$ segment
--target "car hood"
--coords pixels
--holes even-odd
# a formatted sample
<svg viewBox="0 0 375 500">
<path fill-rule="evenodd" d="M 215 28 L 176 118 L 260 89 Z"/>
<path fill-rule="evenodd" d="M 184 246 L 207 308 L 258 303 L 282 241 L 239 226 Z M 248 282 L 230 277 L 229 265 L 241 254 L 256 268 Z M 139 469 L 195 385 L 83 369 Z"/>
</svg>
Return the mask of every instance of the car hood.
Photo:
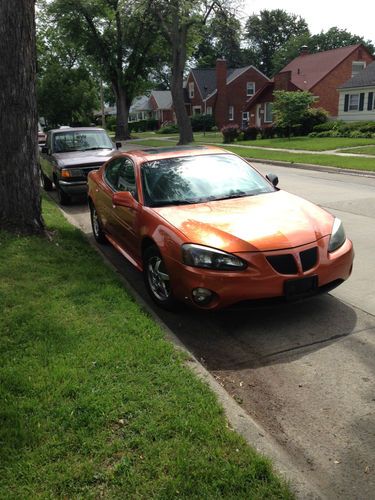
<svg viewBox="0 0 375 500">
<path fill-rule="evenodd" d="M 74 151 L 70 152 L 56 153 L 53 155 L 56 160 L 58 165 L 65 168 L 78 165 L 87 165 L 94 164 L 99 165 L 105 162 L 111 158 L 113 154 L 117 152 L 115 149 L 110 150 L 108 149 L 99 149 L 101 150 L 85 151 Z"/>
<path fill-rule="evenodd" d="M 331 233 L 333 216 L 317 206 L 297 196 L 280 191 L 249 197 L 214 201 L 200 204 L 153 208 L 157 213 L 185 235 L 189 242 L 209 246 L 231 252 L 268 251 L 298 247 L 315 241 Z"/>
</svg>

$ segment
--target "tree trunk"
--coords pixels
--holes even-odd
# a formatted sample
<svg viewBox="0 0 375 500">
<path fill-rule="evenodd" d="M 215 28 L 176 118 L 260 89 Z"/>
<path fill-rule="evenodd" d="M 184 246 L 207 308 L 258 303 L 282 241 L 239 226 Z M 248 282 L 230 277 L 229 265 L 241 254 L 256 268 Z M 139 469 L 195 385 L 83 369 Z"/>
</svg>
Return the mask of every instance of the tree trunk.
<svg viewBox="0 0 375 500">
<path fill-rule="evenodd" d="M 179 129 L 179 145 L 183 145 L 188 144 L 194 141 L 192 128 L 190 119 L 185 106 L 183 83 L 183 72 L 185 64 L 185 60 L 183 52 L 176 43 L 173 49 L 173 57 L 171 81 L 171 90 L 174 108 Z M 182 43 L 186 43 L 183 39 Z"/>
<path fill-rule="evenodd" d="M 36 78 L 35 17 L 35 0 L 19 0 L 15 2 L 0 0 L 0 80 L 1 84 L 0 103 L 0 212 L 0 228 L 26 234 L 41 233 L 44 228 L 41 210 L 38 163 L 37 119 L 35 82 Z"/>
<path fill-rule="evenodd" d="M 116 108 L 117 112 L 116 117 L 116 125 L 115 140 L 119 141 L 124 140 L 130 139 L 129 129 L 128 124 L 128 120 L 130 104 L 128 101 L 125 90 L 122 87 L 118 82 L 113 82 L 112 85 L 115 96 L 116 102 Z"/>
</svg>

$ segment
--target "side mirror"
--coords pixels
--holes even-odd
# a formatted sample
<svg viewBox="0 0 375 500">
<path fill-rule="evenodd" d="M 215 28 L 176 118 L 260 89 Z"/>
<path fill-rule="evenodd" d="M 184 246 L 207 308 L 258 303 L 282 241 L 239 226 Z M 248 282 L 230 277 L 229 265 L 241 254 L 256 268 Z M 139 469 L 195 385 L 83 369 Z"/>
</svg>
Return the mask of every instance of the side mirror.
<svg viewBox="0 0 375 500">
<path fill-rule="evenodd" d="M 48 147 L 46 146 L 42 146 L 41 148 L 41 152 L 44 154 L 48 154 Z"/>
<path fill-rule="evenodd" d="M 137 207 L 137 203 L 132 194 L 128 191 L 121 191 L 123 192 L 118 192 L 114 193 L 112 197 L 112 201 L 113 207 L 120 206 L 126 207 L 129 208 L 135 208 Z"/>
<path fill-rule="evenodd" d="M 266 176 L 266 177 L 272 184 L 275 188 L 278 185 L 279 181 L 278 177 L 274 174 L 272 173 L 268 173 Z"/>
<path fill-rule="evenodd" d="M 118 141 L 114 144 L 116 145 L 116 149 L 118 150 L 122 147 L 122 143 L 119 141 Z"/>
</svg>

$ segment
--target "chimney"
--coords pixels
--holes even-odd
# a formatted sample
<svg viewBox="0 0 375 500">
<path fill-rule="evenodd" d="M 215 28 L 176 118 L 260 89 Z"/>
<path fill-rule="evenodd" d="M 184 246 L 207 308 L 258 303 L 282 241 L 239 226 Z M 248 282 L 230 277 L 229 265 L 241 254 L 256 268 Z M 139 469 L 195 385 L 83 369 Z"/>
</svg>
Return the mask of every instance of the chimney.
<svg viewBox="0 0 375 500">
<path fill-rule="evenodd" d="M 298 55 L 303 56 L 310 54 L 309 53 L 309 51 L 307 45 L 304 45 L 300 47 L 300 54 Z"/>
<path fill-rule="evenodd" d="M 292 74 L 290 70 L 278 73 L 274 76 L 274 89 L 277 90 L 283 90 L 288 91 L 289 89 Z"/>
<path fill-rule="evenodd" d="M 228 111 L 227 88 L 226 82 L 227 80 L 227 61 L 223 58 L 216 60 L 216 79 L 217 97 L 215 109 L 215 117 L 216 125 L 220 128 L 228 123 L 228 117 L 229 109 Z"/>
</svg>

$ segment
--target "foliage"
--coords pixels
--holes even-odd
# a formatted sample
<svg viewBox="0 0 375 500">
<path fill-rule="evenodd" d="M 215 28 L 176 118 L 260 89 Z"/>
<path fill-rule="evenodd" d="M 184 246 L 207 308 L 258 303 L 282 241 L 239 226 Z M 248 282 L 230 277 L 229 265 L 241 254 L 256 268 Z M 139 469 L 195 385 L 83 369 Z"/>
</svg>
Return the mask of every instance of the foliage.
<svg viewBox="0 0 375 500">
<path fill-rule="evenodd" d="M 193 56 L 197 68 L 210 68 L 215 67 L 216 60 L 223 57 L 226 59 L 229 67 L 238 67 L 250 64 L 254 64 L 257 62 L 248 58 L 248 54 L 241 46 L 241 33 L 242 29 L 240 21 L 234 14 L 227 11 L 220 10 L 200 29 L 201 40 Z"/>
<path fill-rule="evenodd" d="M 234 140 L 238 138 L 240 134 L 240 128 L 238 124 L 230 124 L 223 126 L 221 130 L 223 137 L 223 142 L 225 143 L 229 143 L 234 142 Z"/>
<path fill-rule="evenodd" d="M 205 131 L 211 131 L 213 126 L 216 124 L 212 115 L 197 114 L 197 115 L 192 116 L 191 119 L 192 128 L 194 132 Z"/>
<path fill-rule="evenodd" d="M 269 76 L 273 75 L 275 71 L 273 63 L 274 54 L 289 40 L 294 37 L 302 35 L 309 34 L 308 26 L 305 20 L 299 16 L 292 14 L 288 14 L 286 11 L 279 9 L 273 10 L 263 10 L 258 14 L 254 14 L 249 17 L 246 23 L 245 30 L 246 30 L 245 39 L 258 56 L 259 60 L 259 69 Z"/>
<path fill-rule="evenodd" d="M 249 126 L 242 130 L 243 136 L 243 140 L 256 140 L 259 132 L 259 130 L 257 127 L 253 127 Z"/>
<path fill-rule="evenodd" d="M 303 121 L 308 113 L 309 108 L 314 101 L 314 97 L 310 92 L 304 91 L 293 92 L 283 91 L 274 91 L 273 115 L 275 126 L 286 129 L 288 138 L 291 135 L 292 131 L 301 126 Z"/>
<path fill-rule="evenodd" d="M 371 138 L 375 137 L 375 121 L 367 122 L 357 121 L 359 122 L 345 122 L 340 120 L 338 121 L 331 121 L 324 124 L 319 124 L 315 126 L 312 133 L 310 133 L 310 137 L 340 137 L 363 138 Z"/>
<path fill-rule="evenodd" d="M 174 134 L 179 132 L 178 125 L 176 124 L 171 124 L 173 123 L 162 126 L 157 132 L 157 133 L 162 134 Z"/>
<path fill-rule="evenodd" d="M 45 68 L 43 75 L 39 78 L 37 90 L 39 115 L 44 117 L 49 127 L 55 127 L 59 125 L 71 125 L 80 126 L 88 125 L 93 121 L 92 114 L 93 110 L 99 106 L 98 93 L 94 82 L 86 69 L 82 67 L 74 68 L 67 68 L 63 66 L 58 62 L 51 62 Z"/>
</svg>

